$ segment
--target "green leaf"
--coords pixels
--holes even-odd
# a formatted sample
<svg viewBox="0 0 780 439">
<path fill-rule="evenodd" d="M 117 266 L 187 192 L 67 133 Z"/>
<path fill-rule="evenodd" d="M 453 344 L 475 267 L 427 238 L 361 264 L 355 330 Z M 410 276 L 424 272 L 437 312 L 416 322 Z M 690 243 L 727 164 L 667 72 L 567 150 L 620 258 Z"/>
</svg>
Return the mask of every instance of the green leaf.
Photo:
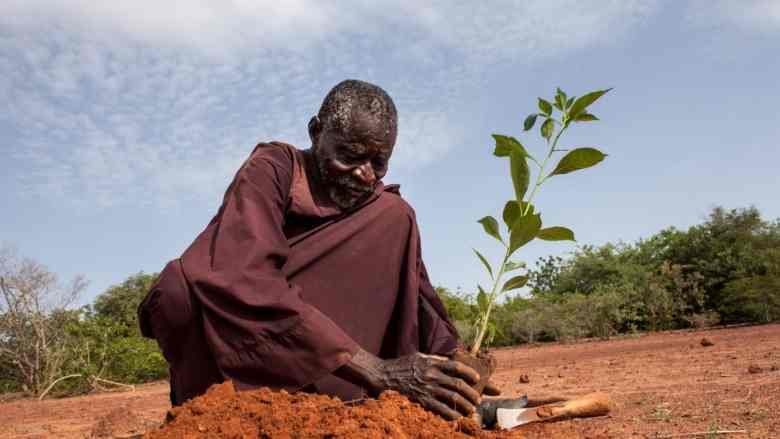
<svg viewBox="0 0 780 439">
<path fill-rule="evenodd" d="M 478 307 L 481 312 L 485 312 L 487 310 L 488 304 L 488 297 L 486 293 L 482 287 L 478 285 L 478 289 L 479 291 L 477 297 L 477 301 Z"/>
<path fill-rule="evenodd" d="M 483 227 L 486 233 L 503 243 L 504 242 L 500 235 L 498 222 L 494 217 L 490 216 L 486 216 L 478 221 Z"/>
<path fill-rule="evenodd" d="M 541 229 L 538 234 L 537 237 L 543 240 L 550 241 L 566 241 L 564 240 L 576 241 L 574 235 L 573 231 L 565 227 L 555 226 L 557 227 L 552 227 Z"/>
<path fill-rule="evenodd" d="M 523 198 L 528 188 L 530 178 L 530 174 L 527 163 L 526 157 L 530 157 L 521 143 L 513 137 L 495 134 L 492 135 L 496 142 L 496 149 L 494 153 L 498 157 L 510 155 L 510 170 L 516 195 L 519 200 Z"/>
<path fill-rule="evenodd" d="M 556 97 L 561 97 L 562 102 L 566 102 L 567 98 L 567 96 L 565 92 L 558 87 L 556 89 Z"/>
<path fill-rule="evenodd" d="M 510 171 L 515 193 L 516 199 L 521 200 L 524 198 L 530 183 L 530 173 L 526 158 L 524 154 L 516 149 L 513 149 L 510 154 Z"/>
<path fill-rule="evenodd" d="M 552 113 L 552 105 L 547 101 L 541 98 L 538 98 L 538 106 L 539 108 L 542 112 L 543 113 L 548 116 Z"/>
<path fill-rule="evenodd" d="M 509 230 L 511 231 L 512 226 L 521 215 L 521 210 L 520 203 L 516 200 L 507 201 L 503 210 L 503 219 Z"/>
<path fill-rule="evenodd" d="M 576 98 L 576 96 L 571 96 L 566 102 L 566 107 L 567 109 L 572 106 L 572 105 Z"/>
<path fill-rule="evenodd" d="M 482 262 L 492 278 L 493 278 L 493 274 L 492 269 L 490 265 L 486 259 L 480 252 L 475 249 L 473 249 L 473 250 L 477 256 L 481 261 Z"/>
<path fill-rule="evenodd" d="M 527 116 L 524 122 L 524 131 L 527 131 L 533 128 L 534 125 L 538 116 L 538 113 L 534 113 Z"/>
<path fill-rule="evenodd" d="M 589 93 L 576 99 L 575 101 L 569 110 L 569 118 L 575 120 L 580 113 L 584 112 L 586 108 L 602 96 L 611 90 L 611 88 L 604 90 L 600 90 Z"/>
<path fill-rule="evenodd" d="M 505 145 L 500 145 L 497 143 L 494 150 L 493 154 L 497 157 L 504 157 L 509 156 L 511 149 L 510 149 Z"/>
<path fill-rule="evenodd" d="M 556 89 L 555 103 L 555 107 L 562 111 L 564 111 L 566 104 L 567 98 L 565 93 L 559 88 Z"/>
<path fill-rule="evenodd" d="M 492 135 L 496 143 L 496 148 L 494 152 L 495 156 L 508 156 L 512 150 L 516 150 L 525 156 L 529 156 L 527 152 L 521 143 L 514 137 L 496 134 Z"/>
<path fill-rule="evenodd" d="M 577 122 L 591 121 L 595 121 L 600 120 L 594 115 L 589 113 L 583 112 L 578 115 L 574 120 Z"/>
<path fill-rule="evenodd" d="M 495 339 L 496 335 L 500 332 L 497 327 L 495 323 L 496 322 L 489 321 L 487 327 L 487 336 L 485 337 L 485 341 L 486 345 L 492 344 Z"/>
<path fill-rule="evenodd" d="M 554 129 L 554 123 L 553 119 L 548 119 L 542 124 L 541 129 L 541 133 L 542 137 L 548 140 L 549 140 L 553 133 Z"/>
<path fill-rule="evenodd" d="M 549 176 L 565 174 L 578 170 L 587 168 L 595 165 L 603 160 L 607 156 L 595 148 L 577 148 L 567 153 L 560 161 L 554 170 Z"/>
<path fill-rule="evenodd" d="M 541 228 L 542 222 L 539 214 L 521 216 L 514 225 L 510 237 L 510 242 L 508 256 L 510 256 L 516 250 L 534 239 Z"/>
<path fill-rule="evenodd" d="M 512 278 L 505 283 L 502 289 L 502 292 L 511 290 L 519 288 L 525 286 L 528 281 L 528 277 L 523 275 L 519 275 Z"/>
<path fill-rule="evenodd" d="M 526 263 L 520 262 L 509 261 L 505 263 L 504 268 L 504 272 L 509 272 L 517 269 L 526 267 Z"/>
</svg>

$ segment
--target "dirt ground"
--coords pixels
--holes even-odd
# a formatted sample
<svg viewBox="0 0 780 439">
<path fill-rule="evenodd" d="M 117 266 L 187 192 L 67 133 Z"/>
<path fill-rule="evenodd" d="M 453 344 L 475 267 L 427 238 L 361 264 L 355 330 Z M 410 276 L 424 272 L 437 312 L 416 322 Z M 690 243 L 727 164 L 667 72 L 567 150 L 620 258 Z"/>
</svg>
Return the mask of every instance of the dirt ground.
<svg viewBox="0 0 780 439">
<path fill-rule="evenodd" d="M 753 327 L 669 332 L 604 341 L 593 341 L 496 350 L 499 366 L 495 381 L 505 389 L 505 394 L 528 394 L 531 399 L 578 396 L 595 391 L 604 391 L 612 397 L 616 407 L 609 416 L 524 426 L 516 436 L 530 438 L 552 437 L 571 438 L 670 438 L 675 437 L 780 438 L 780 340 L 780 324 Z M 28 438 L 133 437 L 160 424 L 169 408 L 167 382 L 137 386 L 136 391 L 98 394 L 74 398 L 42 401 L 22 400 L 0 404 L 0 438 Z M 732 432 L 714 436 L 715 431 Z M 705 338 L 713 343 L 704 347 Z M 703 432 L 697 436 L 690 433 Z"/>
</svg>

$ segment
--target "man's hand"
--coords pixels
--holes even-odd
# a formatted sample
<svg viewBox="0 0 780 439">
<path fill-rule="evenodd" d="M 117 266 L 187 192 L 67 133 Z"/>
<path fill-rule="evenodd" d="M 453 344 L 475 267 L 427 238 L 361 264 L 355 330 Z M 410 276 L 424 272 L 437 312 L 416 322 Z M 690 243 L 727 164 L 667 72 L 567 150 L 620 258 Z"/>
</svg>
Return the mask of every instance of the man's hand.
<svg viewBox="0 0 780 439">
<path fill-rule="evenodd" d="M 462 363 L 435 356 L 418 353 L 401 358 L 383 361 L 380 367 L 383 377 L 383 388 L 395 390 L 420 404 L 427 409 L 438 414 L 448 420 L 453 420 L 473 413 L 480 401 L 480 396 L 471 386 L 479 381 L 479 374 L 471 368 Z"/>
<path fill-rule="evenodd" d="M 488 381 L 483 390 L 483 394 L 485 395 L 492 396 L 497 396 L 501 395 L 502 392 L 500 388 L 492 381 Z"/>
<path fill-rule="evenodd" d="M 480 380 L 479 374 L 471 368 L 462 363 L 441 357 L 418 353 L 395 359 L 382 360 L 362 350 L 353 357 L 351 362 L 337 371 L 337 375 L 356 383 L 366 386 L 375 396 L 385 390 L 395 390 L 429 410 L 449 420 L 471 415 L 480 401 L 480 395 L 471 386 Z"/>
</svg>

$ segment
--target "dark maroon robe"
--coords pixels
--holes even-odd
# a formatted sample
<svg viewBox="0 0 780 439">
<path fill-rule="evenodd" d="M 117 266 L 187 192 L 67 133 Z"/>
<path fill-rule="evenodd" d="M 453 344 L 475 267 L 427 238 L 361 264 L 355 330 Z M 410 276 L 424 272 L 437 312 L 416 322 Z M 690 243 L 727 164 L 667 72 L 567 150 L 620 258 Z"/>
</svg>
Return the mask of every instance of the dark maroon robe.
<svg viewBox="0 0 780 439">
<path fill-rule="evenodd" d="M 234 178 L 215 217 L 181 257 L 168 264 L 138 310 L 143 335 L 156 338 L 171 368 L 171 389 L 177 404 L 203 393 L 212 384 L 231 379 L 240 390 L 264 386 L 288 390 L 305 389 L 351 399 L 362 397 L 362 389 L 331 374 L 349 361 L 359 347 L 386 359 L 418 352 L 445 354 L 457 346 L 457 334 L 429 281 L 421 258 L 419 234 L 413 209 L 400 196 L 397 187 L 378 185 L 374 193 L 357 207 L 345 213 L 312 189 L 306 174 L 312 165 L 309 156 L 289 145 L 275 142 L 258 145 Z"/>
</svg>

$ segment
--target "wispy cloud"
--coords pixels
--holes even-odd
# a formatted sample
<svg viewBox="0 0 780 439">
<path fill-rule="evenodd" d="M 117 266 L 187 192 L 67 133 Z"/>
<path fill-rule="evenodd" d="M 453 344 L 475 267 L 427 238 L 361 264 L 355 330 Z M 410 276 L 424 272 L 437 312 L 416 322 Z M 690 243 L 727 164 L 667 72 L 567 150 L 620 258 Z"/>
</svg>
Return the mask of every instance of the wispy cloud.
<svg viewBox="0 0 780 439">
<path fill-rule="evenodd" d="M 691 20 L 699 24 L 715 26 L 735 26 L 743 31 L 752 32 L 775 32 L 780 31 L 780 1 L 774 0 L 696 0 L 690 4 L 688 15 Z"/>
<path fill-rule="evenodd" d="M 655 1 L 602 1 L 444 2 L 423 4 L 413 1 L 372 3 L 295 1 L 277 2 L 238 1 L 218 3 L 203 1 L 167 1 L 103 2 L 51 0 L 8 0 L 0 4 L 0 134 L 17 172 L 14 177 L 24 194 L 105 207 L 119 203 L 167 205 L 188 199 L 218 196 L 235 169 L 257 140 L 281 139 L 307 147 L 305 124 L 331 86 L 344 78 L 355 77 L 379 83 L 391 93 L 401 111 L 401 142 L 392 162 L 395 170 L 410 170 L 445 154 L 459 136 L 450 120 L 460 96 L 478 86 L 485 70 L 503 61 L 533 61 L 620 39 L 632 26 L 654 12 Z"/>
</svg>

